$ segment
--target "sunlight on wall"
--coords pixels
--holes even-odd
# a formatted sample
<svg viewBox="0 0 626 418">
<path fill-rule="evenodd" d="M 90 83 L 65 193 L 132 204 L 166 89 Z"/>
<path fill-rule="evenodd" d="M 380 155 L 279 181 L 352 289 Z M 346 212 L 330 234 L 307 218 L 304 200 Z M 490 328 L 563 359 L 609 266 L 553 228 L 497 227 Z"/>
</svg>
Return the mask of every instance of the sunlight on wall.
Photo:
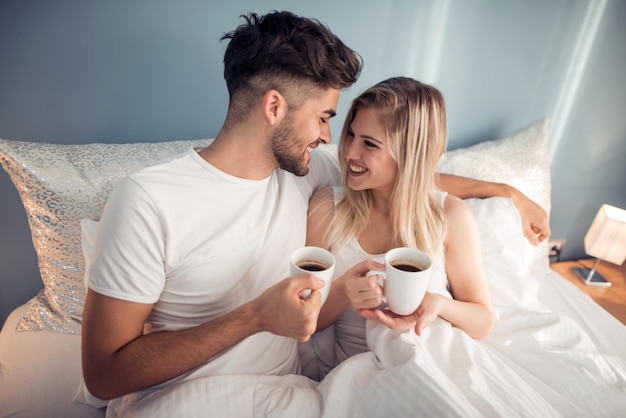
<svg viewBox="0 0 626 418">
<path fill-rule="evenodd" d="M 607 0 L 592 0 L 588 6 L 585 16 L 567 72 L 562 85 L 552 119 L 549 150 L 549 158 L 551 164 L 557 151 L 573 105 L 575 101 L 578 88 L 587 63 L 588 61 L 591 49 L 607 4 Z"/>
<path fill-rule="evenodd" d="M 407 62 L 406 74 L 421 74 L 422 82 L 428 83 L 436 85 L 437 77 L 444 47 L 445 36 L 448 26 L 451 4 L 451 0 L 442 0 L 433 4 L 429 11 L 426 19 L 427 27 L 420 43 L 422 44 L 422 54 L 417 54 L 418 48 L 408 48 L 416 52 L 412 56 L 408 57 Z M 413 36 L 414 41 L 421 38 L 417 36 Z"/>
</svg>

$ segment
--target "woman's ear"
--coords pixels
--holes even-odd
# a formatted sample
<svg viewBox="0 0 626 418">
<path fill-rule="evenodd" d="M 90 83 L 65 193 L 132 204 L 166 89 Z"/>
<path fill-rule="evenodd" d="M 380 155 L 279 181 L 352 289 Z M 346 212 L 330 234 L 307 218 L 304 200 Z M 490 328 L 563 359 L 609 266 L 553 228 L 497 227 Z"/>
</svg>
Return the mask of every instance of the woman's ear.
<svg viewBox="0 0 626 418">
<path fill-rule="evenodd" d="M 263 97 L 263 113 L 269 124 L 272 126 L 279 124 L 287 114 L 287 103 L 284 97 L 276 90 L 271 89 L 267 91 Z"/>
</svg>

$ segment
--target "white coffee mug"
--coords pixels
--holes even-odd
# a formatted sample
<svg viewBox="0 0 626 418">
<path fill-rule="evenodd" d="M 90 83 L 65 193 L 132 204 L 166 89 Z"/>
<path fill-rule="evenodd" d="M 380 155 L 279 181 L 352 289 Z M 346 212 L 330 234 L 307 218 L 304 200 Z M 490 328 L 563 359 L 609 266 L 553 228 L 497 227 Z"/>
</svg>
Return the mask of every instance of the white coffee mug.
<svg viewBox="0 0 626 418">
<path fill-rule="evenodd" d="M 295 250 L 291 255 L 290 262 L 290 276 L 296 276 L 306 274 L 311 274 L 325 281 L 325 285 L 321 289 L 317 289 L 321 292 L 322 305 L 325 302 L 328 296 L 333 276 L 335 265 L 335 258 L 330 252 L 322 248 L 313 246 L 307 246 Z M 309 296 L 311 291 L 310 289 L 306 289 L 302 297 L 305 298 Z"/>
<path fill-rule="evenodd" d="M 430 257 L 425 253 L 414 248 L 400 247 L 388 251 L 385 255 L 385 271 L 372 270 L 367 275 L 377 274 L 384 279 L 384 297 L 390 310 L 399 315 L 408 315 L 413 313 L 417 309 L 424 297 L 430 277 L 432 262 Z"/>
</svg>

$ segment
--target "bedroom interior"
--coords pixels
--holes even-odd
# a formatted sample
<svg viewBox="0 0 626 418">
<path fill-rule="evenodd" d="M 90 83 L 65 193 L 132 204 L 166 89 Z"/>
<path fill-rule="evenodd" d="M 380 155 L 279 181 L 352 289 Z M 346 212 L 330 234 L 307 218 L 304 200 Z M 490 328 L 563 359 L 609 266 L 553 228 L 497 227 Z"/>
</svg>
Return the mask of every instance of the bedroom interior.
<svg viewBox="0 0 626 418">
<path fill-rule="evenodd" d="M 480 231 L 490 275 L 510 275 L 506 284 L 489 279 L 497 314 L 505 319 L 487 343 L 492 347 L 505 347 L 507 335 L 528 336 L 511 321 L 519 310 L 544 309 L 573 318 L 579 328 L 566 328 L 570 337 L 581 335 L 588 347 L 622 365 L 626 362 L 626 266 L 616 258 L 588 251 L 585 237 L 603 204 L 626 209 L 626 49 L 622 48 L 626 33 L 626 3 L 619 0 L 566 0 L 503 2 L 496 0 L 364 1 L 267 1 L 237 0 L 215 7 L 211 2 L 198 0 L 84 2 L 69 0 L 20 2 L 11 0 L 0 3 L 0 162 L 0 296 L 0 324 L 7 322 L 0 336 L 0 417 L 20 409 L 26 393 L 45 393 L 53 412 L 78 416 L 103 416 L 103 410 L 71 402 L 78 385 L 53 385 L 60 364 L 68 364 L 68 380 L 79 377 L 79 345 L 83 256 L 88 241 L 80 227 L 81 219 L 97 220 L 106 198 L 121 176 L 193 145 L 206 145 L 222 125 L 228 98 L 222 75 L 223 44 L 218 38 L 239 23 L 239 14 L 283 9 L 321 20 L 364 58 L 364 70 L 358 82 L 340 96 L 337 119 L 330 123 L 335 145 L 349 101 L 368 85 L 390 76 L 407 75 L 436 86 L 444 94 L 448 109 L 449 151 L 440 164 L 440 171 L 513 184 L 550 211 L 552 236 L 566 241 L 552 270 L 548 265 L 548 243 L 532 249 L 510 233 L 511 208 L 499 201 L 469 202 L 480 226 L 502 225 L 502 231 Z M 604 386 L 598 384 L 588 392 L 597 396 L 595 402 L 581 394 L 582 404 L 557 403 L 563 411 L 592 410 L 599 416 L 613 416 L 612 396 L 599 394 Z M 572 272 L 572 268 L 593 268 L 593 257 L 600 260 L 597 271 L 613 284 L 609 287 L 586 286 Z M 545 383 L 569 396 L 564 381 L 552 380 L 537 368 L 527 370 Z M 564 320 L 538 315 L 535 323 L 547 328 Z M 615 390 L 625 392 L 626 373 L 615 378 Z M 31 411 L 21 410 L 24 416 L 42 414 L 40 397 Z M 525 365 L 526 357 L 501 349 L 511 360 Z M 42 358 L 43 345 L 54 354 L 54 362 Z M 23 358 L 38 358 L 31 363 L 15 357 L 17 346 Z"/>
</svg>

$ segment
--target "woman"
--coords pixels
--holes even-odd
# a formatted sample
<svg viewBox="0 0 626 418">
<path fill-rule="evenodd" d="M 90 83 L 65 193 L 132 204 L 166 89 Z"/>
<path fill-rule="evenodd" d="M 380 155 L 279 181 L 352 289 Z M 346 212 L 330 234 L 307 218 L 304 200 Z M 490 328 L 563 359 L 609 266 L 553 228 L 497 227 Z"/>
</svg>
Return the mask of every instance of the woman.
<svg viewBox="0 0 626 418">
<path fill-rule="evenodd" d="M 307 236 L 307 244 L 328 248 L 337 258 L 336 272 L 342 274 L 333 281 L 329 296 L 320 313 L 317 330 L 322 330 L 335 323 L 339 362 L 357 353 L 367 351 L 365 328 L 366 319 L 379 322 L 391 328 L 414 329 L 419 336 L 438 316 L 477 340 L 488 334 L 492 325 L 492 315 L 488 290 L 480 252 L 479 234 L 471 212 L 462 200 L 438 190 L 435 183 L 435 169 L 446 148 L 446 116 L 444 99 L 437 89 L 409 78 L 399 77 L 386 80 L 368 89 L 354 100 L 343 128 L 339 150 L 339 157 L 344 185 L 343 189 L 325 189 L 314 195 L 310 203 Z M 434 262 L 428 290 L 421 304 L 413 314 L 402 317 L 380 307 L 383 293 L 376 275 L 367 275 L 368 271 L 385 267 L 379 263 L 387 251 L 396 247 L 413 247 L 428 253 Z"/>
<path fill-rule="evenodd" d="M 336 257 L 335 278 L 318 320 L 319 330 L 335 322 L 326 332 L 335 331 L 337 350 L 330 350 L 341 362 L 316 386 L 324 401 L 324 416 L 435 416 L 458 417 L 511 416 L 574 416 L 593 415 L 599 409 L 583 410 L 589 401 L 579 389 L 595 383 L 610 388 L 597 404 L 621 405 L 623 398 L 620 384 L 621 362 L 609 356 L 603 368 L 585 366 L 583 358 L 597 358 L 597 351 L 585 342 L 566 353 L 538 326 L 536 339 L 511 335 L 500 320 L 495 338 L 476 341 L 490 333 L 493 319 L 490 298 L 482 263 L 477 227 L 471 212 L 464 202 L 437 189 L 435 182 L 435 168 L 446 147 L 446 122 L 444 101 L 439 90 L 408 78 L 392 78 L 373 86 L 354 100 L 343 129 L 339 150 L 339 159 L 343 174 L 343 189 L 325 190 L 312 197 L 309 210 L 308 244 L 329 248 Z M 380 306 L 383 292 L 375 276 L 368 276 L 368 271 L 383 268 L 381 262 L 385 252 L 399 246 L 414 247 L 428 253 L 433 260 L 429 288 L 421 304 L 413 314 L 401 317 Z M 537 320 L 553 326 L 560 322 L 559 332 L 570 333 L 569 319 L 538 311 Z M 565 385 L 553 380 L 550 375 L 556 369 L 576 383 Z M 532 312 L 521 311 L 513 315 L 507 326 L 515 328 L 518 318 L 532 316 Z M 559 361 L 553 365 L 553 351 L 569 356 L 572 363 Z M 536 367 L 538 358 L 543 358 L 548 372 Z M 325 367 L 334 366 L 334 359 L 320 366 L 323 375 Z M 512 311 L 499 309 L 497 313 L 510 315 Z M 508 351 L 508 345 L 518 346 L 518 351 Z"/>
</svg>

